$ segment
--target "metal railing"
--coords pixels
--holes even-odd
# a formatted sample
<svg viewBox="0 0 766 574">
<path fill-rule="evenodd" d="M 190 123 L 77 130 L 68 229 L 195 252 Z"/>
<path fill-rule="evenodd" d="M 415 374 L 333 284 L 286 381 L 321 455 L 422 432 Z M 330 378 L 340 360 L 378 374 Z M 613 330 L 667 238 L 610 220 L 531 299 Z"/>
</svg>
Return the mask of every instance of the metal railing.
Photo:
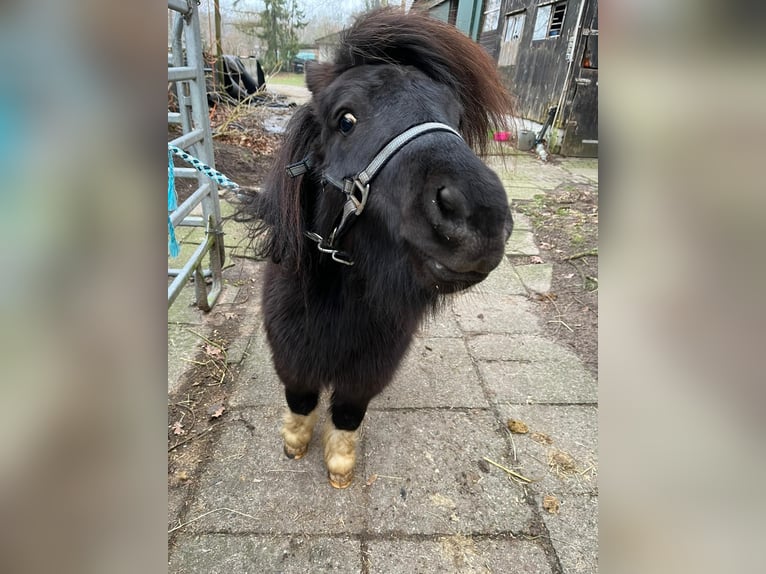
<svg viewBox="0 0 766 574">
<path fill-rule="evenodd" d="M 209 121 L 198 7 L 197 0 L 168 0 L 168 9 L 174 12 L 167 82 L 175 84 L 178 112 L 168 111 L 168 124 L 180 125 L 183 133 L 168 143 L 183 149 L 209 166 L 215 168 L 211 132 Z M 168 307 L 170 307 L 189 280 L 193 278 L 197 305 L 202 310 L 209 311 L 218 299 L 222 286 L 222 268 L 224 261 L 224 250 L 222 224 L 217 184 L 193 168 L 185 167 L 174 167 L 175 179 L 196 179 L 197 189 L 170 214 L 170 219 L 174 226 L 185 227 L 205 227 L 205 237 L 180 268 L 168 268 L 168 276 L 174 278 L 168 287 Z M 208 256 L 208 268 L 203 268 L 205 256 Z M 210 279 L 209 290 L 206 278 Z"/>
</svg>

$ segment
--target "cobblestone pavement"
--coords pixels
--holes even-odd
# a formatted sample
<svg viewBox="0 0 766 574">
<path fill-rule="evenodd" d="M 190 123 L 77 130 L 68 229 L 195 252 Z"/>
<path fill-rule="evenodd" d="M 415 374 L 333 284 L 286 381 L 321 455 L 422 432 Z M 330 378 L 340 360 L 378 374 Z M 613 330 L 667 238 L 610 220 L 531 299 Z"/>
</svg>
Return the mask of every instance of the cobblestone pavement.
<svg viewBox="0 0 766 574">
<path fill-rule="evenodd" d="M 206 317 L 185 306 L 194 290 L 180 296 L 169 315 L 169 393 L 177 393 L 193 346 L 200 342 L 188 332 L 210 330 L 216 313 L 236 311 L 241 326 L 228 351 L 228 361 L 239 369 L 227 392 L 227 410 L 206 462 L 200 466 L 194 487 L 182 497 L 170 496 L 170 573 L 341 572 L 399 573 L 442 572 L 597 573 L 598 467 L 597 382 L 574 353 L 547 336 L 529 294 L 550 290 L 551 266 L 526 264 L 539 251 L 529 221 L 518 213 L 504 262 L 484 283 L 454 300 L 445 312 L 422 328 L 394 382 L 373 402 L 363 425 L 355 482 L 347 490 L 334 490 L 327 482 L 317 435 L 306 457 L 296 462 L 284 457 L 278 431 L 284 400 L 263 335 L 257 296 L 261 262 L 235 258 L 236 267 L 253 280 L 228 282 L 221 303 Z M 598 181 L 596 160 L 564 159 L 545 165 L 529 155 L 513 155 L 496 165 L 511 198 L 525 198 L 568 181 Z M 507 426 L 510 419 L 526 424 L 527 433 L 510 433 Z M 227 228 L 227 244 L 236 248 L 240 231 Z M 507 469 L 529 480 L 516 479 Z"/>
</svg>

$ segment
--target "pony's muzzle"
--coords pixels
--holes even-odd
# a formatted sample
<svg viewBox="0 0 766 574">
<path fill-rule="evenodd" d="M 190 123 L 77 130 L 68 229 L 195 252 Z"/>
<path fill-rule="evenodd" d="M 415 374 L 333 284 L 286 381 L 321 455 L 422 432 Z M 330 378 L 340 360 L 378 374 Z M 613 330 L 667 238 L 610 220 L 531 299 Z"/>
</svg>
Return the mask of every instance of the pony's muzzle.
<svg viewBox="0 0 766 574">
<path fill-rule="evenodd" d="M 469 213 L 468 201 L 462 193 L 453 186 L 447 185 L 443 185 L 436 188 L 436 204 L 442 215 L 445 219 L 450 218 L 466 218 Z"/>
<path fill-rule="evenodd" d="M 476 186 L 471 186 L 459 181 L 439 181 L 432 183 L 426 192 L 429 198 L 426 208 L 426 218 L 430 224 L 444 257 L 440 262 L 454 272 L 487 274 L 497 266 L 502 258 L 505 243 L 510 234 L 512 223 L 503 185 L 489 178 Z M 497 205 L 489 205 L 481 198 L 501 198 L 491 202 Z"/>
</svg>

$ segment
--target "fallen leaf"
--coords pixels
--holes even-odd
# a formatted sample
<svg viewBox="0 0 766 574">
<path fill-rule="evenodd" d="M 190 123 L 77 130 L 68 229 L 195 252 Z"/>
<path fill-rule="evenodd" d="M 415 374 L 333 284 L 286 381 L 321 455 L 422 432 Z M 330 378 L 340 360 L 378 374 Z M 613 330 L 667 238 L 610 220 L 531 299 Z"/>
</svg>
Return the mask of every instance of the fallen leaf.
<svg viewBox="0 0 766 574">
<path fill-rule="evenodd" d="M 534 255 L 532 257 L 531 255 L 529 260 L 531 264 L 541 264 L 543 263 L 543 259 L 541 257 Z"/>
<path fill-rule="evenodd" d="M 543 508 L 547 511 L 552 514 L 558 514 L 560 507 L 560 503 L 556 496 L 552 495 L 546 495 L 543 500 Z"/>
<path fill-rule="evenodd" d="M 522 421 L 511 419 L 507 420 L 507 426 L 509 430 L 513 433 L 518 434 L 525 434 L 529 432 L 528 426 Z"/>
<path fill-rule="evenodd" d="M 552 444 L 553 440 L 547 435 L 543 433 L 539 432 L 534 432 L 530 434 L 530 438 L 536 442 L 543 444 Z"/>
<path fill-rule="evenodd" d="M 558 471 L 563 472 L 571 472 L 575 470 L 576 464 L 574 458 L 569 454 L 560 450 L 555 450 L 549 454 L 549 465 L 553 467 Z"/>
<path fill-rule="evenodd" d="M 218 358 L 222 356 L 223 352 L 219 347 L 209 344 L 204 345 L 204 350 L 206 354 L 214 358 Z"/>
<path fill-rule="evenodd" d="M 183 481 L 188 481 L 190 477 L 187 471 L 183 470 L 178 472 L 176 476 L 178 480 Z"/>
<path fill-rule="evenodd" d="M 174 423 L 171 427 L 173 434 L 178 435 L 182 435 L 186 434 L 187 431 L 183 429 L 183 424 L 178 421 Z"/>
<path fill-rule="evenodd" d="M 225 406 L 221 403 L 216 403 L 207 409 L 208 415 L 212 418 L 217 418 L 221 416 L 225 410 Z"/>
<path fill-rule="evenodd" d="M 225 319 L 235 319 L 239 316 L 235 313 L 231 312 L 225 312 L 224 315 Z"/>
<path fill-rule="evenodd" d="M 366 484 L 366 486 L 370 486 L 378 479 L 378 475 L 377 474 L 373 474 L 367 479 Z"/>
<path fill-rule="evenodd" d="M 539 246 L 540 248 L 541 249 L 546 250 L 550 250 L 552 246 L 549 243 L 545 242 L 541 242 Z"/>
</svg>

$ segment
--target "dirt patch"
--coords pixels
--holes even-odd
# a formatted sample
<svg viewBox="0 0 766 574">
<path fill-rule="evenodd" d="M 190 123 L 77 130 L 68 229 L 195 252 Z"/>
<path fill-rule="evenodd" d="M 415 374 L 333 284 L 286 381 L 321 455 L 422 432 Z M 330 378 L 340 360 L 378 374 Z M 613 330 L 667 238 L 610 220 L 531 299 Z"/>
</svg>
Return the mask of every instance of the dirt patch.
<svg viewBox="0 0 766 574">
<path fill-rule="evenodd" d="M 530 217 L 542 259 L 553 264 L 551 291 L 538 297 L 539 308 L 544 316 L 547 330 L 560 342 L 564 343 L 575 351 L 593 375 L 597 377 L 598 363 L 598 185 L 593 183 L 569 183 L 561 185 L 552 191 L 538 195 L 532 200 L 514 202 L 514 208 Z"/>
<path fill-rule="evenodd" d="M 235 106 L 220 104 L 210 110 L 210 118 L 215 161 L 215 168 L 247 191 L 252 190 L 257 191 L 263 183 L 264 179 L 274 160 L 274 156 L 282 140 L 281 131 L 294 110 L 285 104 L 275 100 L 277 107 L 261 106 L 242 104 Z M 175 183 L 179 201 L 183 201 L 198 187 L 195 180 L 178 178 Z M 169 140 L 182 134 L 180 126 L 170 125 L 168 131 Z M 182 159 L 174 157 L 174 165 L 180 167 L 189 167 Z"/>
<path fill-rule="evenodd" d="M 210 459 L 220 426 L 227 419 L 226 404 L 230 387 L 237 375 L 236 369 L 227 363 L 227 350 L 239 333 L 239 323 L 235 320 L 226 320 L 226 313 L 218 314 L 210 318 L 219 324 L 208 334 L 209 329 L 194 329 L 194 334 L 198 336 L 197 352 L 190 362 L 190 368 L 184 373 L 179 391 L 168 397 L 168 495 L 171 502 L 169 510 L 169 530 L 178 525 L 186 514 L 186 505 L 193 498 L 189 495 L 196 489 L 197 482 L 205 465 Z"/>
<path fill-rule="evenodd" d="M 244 317 L 252 317 L 252 307 L 257 304 L 259 285 L 253 278 L 255 264 L 248 259 L 233 258 L 233 264 L 223 270 L 223 278 L 228 287 L 237 290 L 233 300 L 220 301 L 206 317 L 203 324 L 188 327 L 196 339 L 193 356 L 188 362 L 188 368 L 181 377 L 178 390 L 168 396 L 168 549 L 172 549 L 183 525 L 197 516 L 189 510 L 208 463 L 216 457 L 215 449 L 225 424 L 241 420 L 241 414 L 229 410 L 228 400 L 233 391 L 233 384 L 242 376 L 239 368 L 252 325 L 243 322 Z"/>
<path fill-rule="evenodd" d="M 222 425 L 231 417 L 226 407 L 231 385 L 238 375 L 236 367 L 228 362 L 230 347 L 240 336 L 242 326 L 237 307 L 257 297 L 255 286 L 246 281 L 243 260 L 233 257 L 223 272 L 224 281 L 230 286 L 241 287 L 236 300 L 229 304 L 219 303 L 206 318 L 204 325 L 190 328 L 198 339 L 195 353 L 182 377 L 178 391 L 168 397 L 168 469 L 169 527 L 171 531 L 189 518 L 187 506 L 197 488 L 199 479 L 212 455 Z M 241 186 L 245 192 L 256 191 L 263 185 L 264 179 L 274 160 L 282 135 L 266 129 L 263 124 L 278 125 L 286 123 L 286 117 L 292 113 L 292 109 L 255 106 L 211 109 L 211 125 L 214 135 L 213 143 L 216 169 Z M 196 187 L 196 181 L 179 179 L 175 182 L 179 200 L 183 201 Z M 169 547 L 173 546 L 175 537 L 172 531 L 169 537 Z M 172 138 L 176 127 L 168 129 Z M 181 160 L 176 160 L 178 166 L 186 166 Z"/>
</svg>

